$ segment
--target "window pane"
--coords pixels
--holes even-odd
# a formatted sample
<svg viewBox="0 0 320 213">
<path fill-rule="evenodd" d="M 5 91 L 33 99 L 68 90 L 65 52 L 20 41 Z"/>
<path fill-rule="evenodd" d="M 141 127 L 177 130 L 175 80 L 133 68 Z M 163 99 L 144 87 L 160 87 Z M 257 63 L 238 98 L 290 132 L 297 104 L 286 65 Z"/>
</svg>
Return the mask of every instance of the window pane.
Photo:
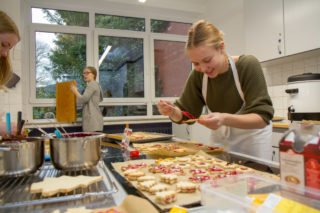
<svg viewBox="0 0 320 213">
<path fill-rule="evenodd" d="M 152 105 L 152 112 L 153 110 L 152 114 L 155 115 L 161 115 L 158 109 L 157 105 Z"/>
<path fill-rule="evenodd" d="M 78 87 L 81 91 L 86 86 L 82 78 L 82 71 L 86 64 L 86 36 L 84 35 L 60 33 L 36 32 L 36 50 L 35 57 L 36 65 L 35 63 L 36 71 L 36 98 L 55 98 L 55 85 L 57 81 L 60 82 L 73 80 L 77 80 Z"/>
<path fill-rule="evenodd" d="M 55 119 L 56 109 L 55 107 L 33 107 L 33 119 Z M 77 110 L 77 118 L 81 118 L 82 116 L 82 110 L 83 109 L 79 108 Z"/>
<path fill-rule="evenodd" d="M 145 31 L 145 19 L 143 18 L 127 17 L 110 15 L 98 14 L 96 14 L 95 19 L 95 21 L 96 27 L 100 28 L 115 29 L 125 30 L 140 31 Z"/>
<path fill-rule="evenodd" d="M 56 111 L 55 107 L 33 107 L 33 119 L 45 119 L 45 115 L 48 113 L 51 113 L 49 114 L 54 113 L 54 115 Z"/>
<path fill-rule="evenodd" d="M 146 116 L 147 114 L 147 106 L 145 105 L 127 105 L 123 106 L 103 106 L 103 110 L 102 110 L 104 118 L 105 117 L 112 117 L 131 116 Z"/>
<path fill-rule="evenodd" d="M 104 97 L 122 98 L 123 97 L 144 97 L 144 79 L 143 46 L 143 39 L 137 38 L 129 38 L 105 36 L 99 36 L 99 82 L 102 88 Z"/>
<path fill-rule="evenodd" d="M 152 32 L 161 33 L 173 34 L 182 35 L 187 35 L 188 30 L 191 26 L 193 24 L 187 23 L 175 22 L 171 21 L 167 21 L 157 20 L 151 19 L 151 30 Z"/>
<path fill-rule="evenodd" d="M 186 57 L 184 48 L 185 44 L 184 42 L 170 41 L 158 40 L 154 40 L 155 70 L 155 89 L 156 97 L 177 97 L 181 95 L 184 85 L 188 77 L 189 73 L 191 69 L 191 63 Z"/>
<path fill-rule="evenodd" d="M 85 12 L 80 12 L 61 10 L 48 9 L 40 8 L 32 8 L 32 23 L 50 24 L 57 25 L 78 26 L 88 27 L 89 25 L 89 13 Z"/>
</svg>

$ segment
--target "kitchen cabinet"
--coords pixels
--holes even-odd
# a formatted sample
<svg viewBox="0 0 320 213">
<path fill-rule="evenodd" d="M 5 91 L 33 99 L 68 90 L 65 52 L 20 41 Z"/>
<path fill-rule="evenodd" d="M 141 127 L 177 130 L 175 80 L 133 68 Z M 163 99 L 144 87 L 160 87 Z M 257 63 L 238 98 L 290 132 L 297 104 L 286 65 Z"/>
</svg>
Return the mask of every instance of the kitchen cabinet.
<svg viewBox="0 0 320 213">
<path fill-rule="evenodd" d="M 245 42 L 245 54 L 251 54 L 257 57 L 260 61 L 264 61 L 284 56 L 284 39 L 283 16 L 283 2 L 278 0 L 245 0 L 244 3 Z"/>
<path fill-rule="evenodd" d="M 318 48 L 320 48 L 320 30 L 319 26 L 320 14 L 320 0 L 284 0 L 284 16 L 285 38 L 285 54 L 290 55 Z"/>
<path fill-rule="evenodd" d="M 320 1 L 316 0 L 271 0 L 267 1 L 261 0 L 244 0 L 244 7 L 245 39 L 245 53 L 254 55 L 261 61 L 265 61 L 299 53 L 315 49 L 320 48 L 320 30 L 318 26 L 318 23 L 320 19 Z"/>
</svg>

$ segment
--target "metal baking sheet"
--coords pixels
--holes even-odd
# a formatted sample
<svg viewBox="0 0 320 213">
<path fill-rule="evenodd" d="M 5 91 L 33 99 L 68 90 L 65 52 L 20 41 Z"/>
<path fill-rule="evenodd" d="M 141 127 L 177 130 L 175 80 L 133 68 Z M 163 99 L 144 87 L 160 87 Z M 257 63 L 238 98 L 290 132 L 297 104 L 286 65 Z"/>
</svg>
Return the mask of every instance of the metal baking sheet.
<svg viewBox="0 0 320 213">
<path fill-rule="evenodd" d="M 138 132 L 141 133 L 146 134 L 146 136 L 152 136 L 152 138 L 140 139 L 130 139 L 131 142 L 136 143 L 144 143 L 148 142 L 163 141 L 172 139 L 173 135 L 161 133 L 149 132 Z M 123 136 L 123 133 L 117 133 L 113 134 L 106 134 L 106 137 L 111 140 L 117 141 L 121 141 Z"/>
</svg>

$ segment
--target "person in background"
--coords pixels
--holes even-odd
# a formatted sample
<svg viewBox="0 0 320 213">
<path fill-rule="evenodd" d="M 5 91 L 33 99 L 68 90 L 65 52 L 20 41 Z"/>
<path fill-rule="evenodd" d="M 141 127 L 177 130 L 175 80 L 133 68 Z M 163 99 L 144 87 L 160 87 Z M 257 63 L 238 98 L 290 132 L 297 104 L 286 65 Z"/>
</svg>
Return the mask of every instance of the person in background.
<svg viewBox="0 0 320 213">
<path fill-rule="evenodd" d="M 13 48 L 20 40 L 20 36 L 19 31 L 16 25 L 12 19 L 4 12 L 0 10 L 0 44 L 1 42 L 0 49 L 0 87 L 4 86 L 6 82 L 10 79 L 12 73 L 11 62 L 10 64 L 9 54 L 9 50 Z"/>
<path fill-rule="evenodd" d="M 103 100 L 102 90 L 99 84 L 96 80 L 97 74 L 97 70 L 93 67 L 89 66 L 83 69 L 83 74 L 84 80 L 87 84 L 84 93 L 81 95 L 78 91 L 77 87 L 74 85 L 72 85 L 71 90 L 77 96 L 77 101 L 83 105 L 82 114 L 82 125 L 83 131 L 88 132 L 92 132 L 94 131 L 99 132 L 103 131 L 103 117 L 101 111 L 99 107 L 99 103 Z"/>
<path fill-rule="evenodd" d="M 191 118 L 199 118 L 198 123 L 212 130 L 212 139 L 213 145 L 223 146 L 227 150 L 265 159 L 270 160 L 272 155 L 271 146 L 271 138 L 272 130 L 271 121 L 274 111 L 261 66 L 257 59 L 251 55 L 229 56 L 226 51 L 223 33 L 212 24 L 204 20 L 200 20 L 192 25 L 188 33 L 188 39 L 186 45 L 186 52 L 194 67 L 187 81 L 183 92 L 179 99 L 173 104 L 168 101 L 160 100 L 157 105 L 160 113 L 170 118 L 173 122 L 182 123 Z M 204 106 L 206 106 L 208 113 L 201 116 Z"/>
<path fill-rule="evenodd" d="M 9 50 L 13 48 L 20 40 L 20 36 L 19 31 L 16 25 L 12 19 L 4 12 L 0 10 L 0 90 L 5 88 L 6 83 L 10 78 L 12 74 L 12 70 L 10 61 L 9 56 Z M 6 127 L 5 123 L 3 119 L 5 113 L 0 111 L 0 137 L 6 137 Z M 15 130 L 16 126 L 17 125 L 13 123 L 13 130 Z"/>
</svg>

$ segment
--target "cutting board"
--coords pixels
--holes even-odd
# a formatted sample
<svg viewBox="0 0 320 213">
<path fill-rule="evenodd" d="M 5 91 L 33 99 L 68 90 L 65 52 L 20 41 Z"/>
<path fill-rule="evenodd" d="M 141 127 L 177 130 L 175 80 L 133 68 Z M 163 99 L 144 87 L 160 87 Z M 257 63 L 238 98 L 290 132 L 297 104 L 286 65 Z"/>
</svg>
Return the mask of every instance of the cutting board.
<svg viewBox="0 0 320 213">
<path fill-rule="evenodd" d="M 56 120 L 59 122 L 71 123 L 76 121 L 76 98 L 75 94 L 73 94 L 71 90 L 71 86 L 72 84 L 76 84 L 76 81 L 68 81 L 70 82 L 66 82 L 56 83 Z"/>
</svg>

